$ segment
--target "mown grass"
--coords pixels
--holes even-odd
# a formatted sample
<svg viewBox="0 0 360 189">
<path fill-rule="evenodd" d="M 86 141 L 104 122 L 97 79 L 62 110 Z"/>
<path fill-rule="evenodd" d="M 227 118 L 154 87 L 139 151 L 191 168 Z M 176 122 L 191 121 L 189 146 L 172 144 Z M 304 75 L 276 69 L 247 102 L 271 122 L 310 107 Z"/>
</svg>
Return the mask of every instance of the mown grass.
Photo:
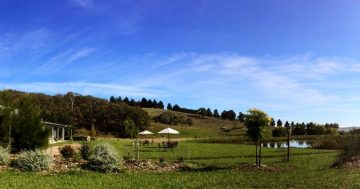
<svg viewBox="0 0 360 189">
<path fill-rule="evenodd" d="M 340 151 L 330 150 L 302 149 L 291 149 L 292 156 L 290 162 L 283 161 L 286 153 L 284 149 L 279 149 L 263 148 L 263 163 L 276 169 L 274 171 L 260 170 L 244 168 L 244 166 L 254 161 L 254 146 L 237 144 L 228 144 L 185 142 L 181 142 L 178 147 L 172 151 L 159 151 L 156 146 L 141 147 L 140 158 L 145 159 L 157 159 L 161 156 L 165 158 L 165 161 L 174 161 L 180 157 L 184 157 L 186 163 L 196 165 L 195 169 L 181 172 L 163 173 L 138 172 L 126 171 L 121 173 L 111 174 L 104 174 L 92 172 L 80 171 L 72 171 L 64 173 L 54 174 L 40 174 L 24 172 L 7 171 L 0 173 L 0 188 L 360 188 L 360 169 L 338 169 L 330 168 Z M 114 145 L 122 155 L 133 152 L 131 141 L 127 140 L 108 140 L 108 142 Z"/>
</svg>

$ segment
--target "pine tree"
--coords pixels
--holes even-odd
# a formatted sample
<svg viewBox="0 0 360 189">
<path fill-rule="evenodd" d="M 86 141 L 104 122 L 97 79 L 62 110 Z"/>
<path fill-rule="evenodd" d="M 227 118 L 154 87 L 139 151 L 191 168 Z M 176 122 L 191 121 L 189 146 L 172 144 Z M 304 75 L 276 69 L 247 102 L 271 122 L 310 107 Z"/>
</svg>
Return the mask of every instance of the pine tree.
<svg viewBox="0 0 360 189">
<path fill-rule="evenodd" d="M 209 108 L 205 111 L 207 111 L 207 116 L 211 117 L 212 116 L 212 112 L 210 108 Z"/>
<path fill-rule="evenodd" d="M 168 103 L 167 108 L 167 110 L 172 110 L 173 108 L 171 104 L 172 103 Z"/>
<path fill-rule="evenodd" d="M 220 117 L 219 113 L 217 109 L 215 109 L 213 115 L 214 117 L 219 118 Z"/>
<path fill-rule="evenodd" d="M 159 107 L 157 108 L 164 109 L 164 105 L 162 101 L 159 101 L 158 106 Z"/>
<path fill-rule="evenodd" d="M 273 127 L 275 127 L 276 126 L 275 121 L 272 117 L 271 119 L 270 126 Z"/>
</svg>

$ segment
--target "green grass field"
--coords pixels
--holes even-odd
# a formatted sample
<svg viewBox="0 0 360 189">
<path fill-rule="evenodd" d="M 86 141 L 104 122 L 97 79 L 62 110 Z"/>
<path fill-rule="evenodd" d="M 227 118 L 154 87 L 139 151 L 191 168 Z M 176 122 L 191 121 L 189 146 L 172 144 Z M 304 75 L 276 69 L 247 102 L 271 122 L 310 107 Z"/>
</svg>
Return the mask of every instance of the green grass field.
<svg viewBox="0 0 360 189">
<path fill-rule="evenodd" d="M 121 173 L 106 174 L 77 170 L 71 171 L 65 173 L 49 174 L 10 171 L 0 172 L 0 187 L 3 188 L 360 188 L 360 169 L 335 169 L 330 167 L 336 159 L 339 152 L 332 150 L 298 149 L 292 149 L 291 161 L 287 162 L 283 161 L 285 156 L 285 149 L 278 149 L 264 148 L 263 153 L 263 163 L 275 169 L 271 170 L 259 170 L 243 167 L 254 161 L 254 146 L 237 144 L 197 143 L 189 141 L 187 142 L 181 142 L 178 147 L 172 151 L 159 151 L 156 145 L 141 148 L 140 159 L 157 159 L 164 156 L 165 161 L 174 161 L 181 157 L 185 157 L 185 162 L 196 166 L 196 168 L 190 171 L 163 173 L 125 171 Z M 108 140 L 95 142 L 108 142 L 115 146 L 121 155 L 127 155 L 127 153 L 133 153 L 132 143 L 128 140 Z"/>
<path fill-rule="evenodd" d="M 302 149 L 291 149 L 291 162 L 284 161 L 286 154 L 286 149 L 263 148 L 263 157 L 262 162 L 268 167 L 260 169 L 251 168 L 247 166 L 255 161 L 255 147 L 251 145 L 238 144 L 246 141 L 244 126 L 237 121 L 231 121 L 212 118 L 198 118 L 179 112 L 173 112 L 179 116 L 192 119 L 194 124 L 190 127 L 185 125 L 170 126 L 175 129 L 180 131 L 181 135 L 172 135 L 173 141 L 177 138 L 187 139 L 179 142 L 179 146 L 171 151 L 159 149 L 156 142 L 148 146 L 140 146 L 140 159 L 151 159 L 156 161 L 162 156 L 167 163 L 183 158 L 186 164 L 191 165 L 192 169 L 174 172 L 150 172 L 125 170 L 120 173 L 105 174 L 80 170 L 72 170 L 61 173 L 43 173 L 21 172 L 11 170 L 7 171 L 0 171 L 0 188 L 87 188 L 210 188 L 312 188 L 360 188 L 360 169 L 335 169 L 330 166 L 335 162 L 340 151 L 332 150 Z M 106 139 L 92 142 L 97 143 L 107 142 L 115 146 L 121 156 L 134 155 L 132 141 L 123 139 L 115 140 Z M 169 125 L 152 122 L 149 130 L 157 132 Z M 157 116 L 163 112 L 159 109 L 145 108 L 151 117 Z M 221 126 L 227 128 L 228 132 L 220 131 Z M 311 136 L 317 140 L 320 136 Z M 159 134 L 154 138 L 162 138 Z M 284 138 L 275 138 L 279 141 Z M 310 136 L 300 136 L 302 138 Z"/>
</svg>

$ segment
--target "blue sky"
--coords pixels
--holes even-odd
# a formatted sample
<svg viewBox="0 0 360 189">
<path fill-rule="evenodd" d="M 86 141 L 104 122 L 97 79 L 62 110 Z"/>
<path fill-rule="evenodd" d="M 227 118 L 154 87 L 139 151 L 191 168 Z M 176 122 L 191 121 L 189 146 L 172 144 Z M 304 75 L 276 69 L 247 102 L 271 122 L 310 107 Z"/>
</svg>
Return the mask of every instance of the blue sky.
<svg viewBox="0 0 360 189">
<path fill-rule="evenodd" d="M 70 91 L 107 98 L 112 95 L 140 99 L 141 97 L 154 98 L 192 108 L 206 107 L 222 109 L 232 109 L 243 112 L 255 106 L 267 112 L 276 119 L 293 121 L 338 122 L 342 126 L 360 125 L 360 1 L 315 0 L 253 0 L 249 1 L 183 0 L 179 1 L 159 0 L 126 1 L 108 0 L 56 0 L 52 1 L 36 0 L 30 2 L 23 0 L 1 0 L 0 5 L 0 89 L 14 89 L 52 94 L 63 93 Z"/>
</svg>

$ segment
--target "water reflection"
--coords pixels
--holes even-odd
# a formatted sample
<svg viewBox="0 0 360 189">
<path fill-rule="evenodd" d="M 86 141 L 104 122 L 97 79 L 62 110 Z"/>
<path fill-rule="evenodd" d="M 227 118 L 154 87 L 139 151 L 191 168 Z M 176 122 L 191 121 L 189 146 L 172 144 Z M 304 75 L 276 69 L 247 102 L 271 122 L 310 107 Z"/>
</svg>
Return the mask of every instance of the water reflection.
<svg viewBox="0 0 360 189">
<path fill-rule="evenodd" d="M 310 141 L 298 140 L 291 140 L 290 143 L 290 147 L 299 148 L 311 148 L 312 145 Z M 287 148 L 287 141 L 275 141 L 277 142 L 272 141 L 274 142 L 269 142 L 263 143 L 263 147 L 276 148 Z"/>
</svg>

